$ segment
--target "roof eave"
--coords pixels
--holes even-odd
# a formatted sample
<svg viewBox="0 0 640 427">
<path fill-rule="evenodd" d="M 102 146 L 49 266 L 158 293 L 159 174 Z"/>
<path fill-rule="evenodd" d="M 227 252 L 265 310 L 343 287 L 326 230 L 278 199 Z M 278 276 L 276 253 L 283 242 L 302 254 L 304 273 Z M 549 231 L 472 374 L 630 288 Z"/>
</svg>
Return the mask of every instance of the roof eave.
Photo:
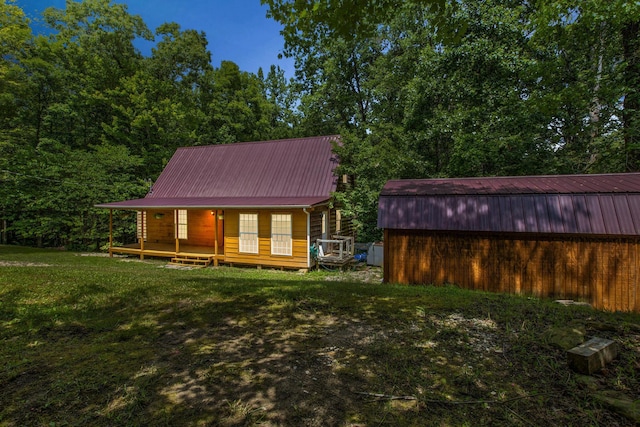
<svg viewBox="0 0 640 427">
<path fill-rule="evenodd" d="M 120 205 L 116 203 L 114 204 L 102 204 L 94 205 L 94 207 L 101 208 L 119 210 L 138 210 L 161 209 L 296 209 L 313 208 L 330 204 L 330 199 L 322 202 L 311 204 L 276 205 L 267 205 L 263 204 L 259 205 L 213 205 L 209 204 L 205 205 L 191 205 L 187 206 L 175 205 Z"/>
</svg>

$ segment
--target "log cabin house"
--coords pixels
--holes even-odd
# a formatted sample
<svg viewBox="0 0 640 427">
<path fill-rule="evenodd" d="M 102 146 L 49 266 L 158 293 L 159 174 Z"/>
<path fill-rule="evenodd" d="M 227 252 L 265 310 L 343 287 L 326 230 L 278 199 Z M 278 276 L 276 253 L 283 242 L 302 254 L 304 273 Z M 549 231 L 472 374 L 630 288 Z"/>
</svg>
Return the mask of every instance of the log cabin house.
<svg viewBox="0 0 640 427">
<path fill-rule="evenodd" d="M 177 150 L 146 196 L 141 199 L 101 204 L 96 206 L 109 209 L 111 219 L 115 209 L 137 210 L 137 243 L 118 247 L 113 246 L 113 234 L 110 230 L 109 253 L 170 258 L 174 263 L 207 265 L 230 264 L 264 266 L 297 269 L 311 269 L 315 263 L 309 249 L 316 240 L 340 233 L 342 224 L 339 211 L 332 206 L 332 193 L 337 190 L 338 180 L 334 173 L 338 161 L 332 150 L 332 144 L 339 142 L 339 135 L 181 148 Z"/>
<path fill-rule="evenodd" d="M 619 174 L 474 178 L 451 179 L 399 180 L 388 181 L 379 198 L 378 227 L 384 229 L 384 282 L 427 284 L 452 284 L 471 289 L 522 294 L 588 302 L 597 309 L 640 312 L 640 173 Z"/>
</svg>

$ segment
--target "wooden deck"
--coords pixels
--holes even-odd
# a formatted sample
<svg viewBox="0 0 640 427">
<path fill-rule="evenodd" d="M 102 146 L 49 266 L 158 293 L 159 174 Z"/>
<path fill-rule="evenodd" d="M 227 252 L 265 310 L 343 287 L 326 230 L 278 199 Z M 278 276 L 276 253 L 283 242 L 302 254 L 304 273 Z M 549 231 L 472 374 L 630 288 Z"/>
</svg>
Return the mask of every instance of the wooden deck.
<svg viewBox="0 0 640 427">
<path fill-rule="evenodd" d="M 142 250 L 140 243 L 126 245 L 124 246 L 112 247 L 109 251 L 110 255 L 115 254 L 122 254 L 139 256 L 143 260 L 145 256 L 154 257 L 170 258 L 181 257 L 188 257 L 209 258 L 216 266 L 219 261 L 224 261 L 224 253 L 219 250 L 217 256 L 212 247 L 181 244 L 177 252 L 174 244 L 152 243 L 145 242 Z"/>
<path fill-rule="evenodd" d="M 354 242 L 354 238 L 350 236 L 341 236 L 335 235 L 330 239 L 316 239 L 316 246 L 319 250 L 317 261 L 319 265 L 329 268 L 338 268 L 341 270 L 350 268 L 355 263 L 355 259 L 353 255 Z"/>
</svg>

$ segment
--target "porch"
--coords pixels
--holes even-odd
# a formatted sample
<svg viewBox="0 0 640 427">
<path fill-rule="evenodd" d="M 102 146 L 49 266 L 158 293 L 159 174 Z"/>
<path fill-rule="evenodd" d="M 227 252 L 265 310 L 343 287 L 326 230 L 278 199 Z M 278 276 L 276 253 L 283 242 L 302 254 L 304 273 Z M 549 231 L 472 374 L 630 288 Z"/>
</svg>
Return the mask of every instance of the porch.
<svg viewBox="0 0 640 427">
<path fill-rule="evenodd" d="M 219 247 L 217 252 L 215 247 L 181 244 L 177 248 L 175 244 L 163 243 L 154 243 L 144 242 L 143 244 L 139 243 L 130 244 L 122 246 L 114 246 L 109 249 L 109 255 L 118 254 L 132 255 L 139 256 L 141 260 L 146 256 L 152 257 L 171 258 L 205 258 L 212 262 L 215 267 L 219 262 L 224 260 L 224 254 Z"/>
</svg>

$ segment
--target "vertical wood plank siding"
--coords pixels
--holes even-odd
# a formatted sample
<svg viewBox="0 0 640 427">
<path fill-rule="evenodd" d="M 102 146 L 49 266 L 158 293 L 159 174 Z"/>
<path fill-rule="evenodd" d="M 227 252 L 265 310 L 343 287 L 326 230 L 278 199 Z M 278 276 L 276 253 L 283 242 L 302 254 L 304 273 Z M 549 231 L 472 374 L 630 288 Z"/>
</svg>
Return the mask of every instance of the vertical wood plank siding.
<svg viewBox="0 0 640 427">
<path fill-rule="evenodd" d="M 521 294 L 562 299 L 571 299 L 588 302 L 598 309 L 640 312 L 640 291 L 638 283 L 640 279 L 640 239 L 630 238 L 592 238 L 560 236 L 477 235 L 426 232 L 419 230 L 406 230 L 386 229 L 384 239 L 384 282 L 414 284 L 453 284 L 470 289 Z"/>
<path fill-rule="evenodd" d="M 206 210 L 188 210 L 188 230 L 187 232 L 189 244 L 200 246 L 206 246 L 213 247 L 215 244 L 215 229 L 214 224 L 215 220 L 210 209 Z"/>
<path fill-rule="evenodd" d="M 214 225 L 214 218 L 211 214 L 211 209 L 187 210 L 187 239 L 183 239 L 186 244 L 200 246 L 208 246 L 213 247 L 215 234 Z M 147 235 L 147 241 L 155 243 L 175 243 L 175 235 L 174 210 L 149 210 L 146 215 Z"/>
<path fill-rule="evenodd" d="M 175 243 L 175 235 L 174 214 L 174 210 L 149 210 L 146 215 L 147 237 L 147 242 L 160 243 L 164 243 L 171 244 Z M 160 216 L 157 219 L 156 216 Z"/>
</svg>

